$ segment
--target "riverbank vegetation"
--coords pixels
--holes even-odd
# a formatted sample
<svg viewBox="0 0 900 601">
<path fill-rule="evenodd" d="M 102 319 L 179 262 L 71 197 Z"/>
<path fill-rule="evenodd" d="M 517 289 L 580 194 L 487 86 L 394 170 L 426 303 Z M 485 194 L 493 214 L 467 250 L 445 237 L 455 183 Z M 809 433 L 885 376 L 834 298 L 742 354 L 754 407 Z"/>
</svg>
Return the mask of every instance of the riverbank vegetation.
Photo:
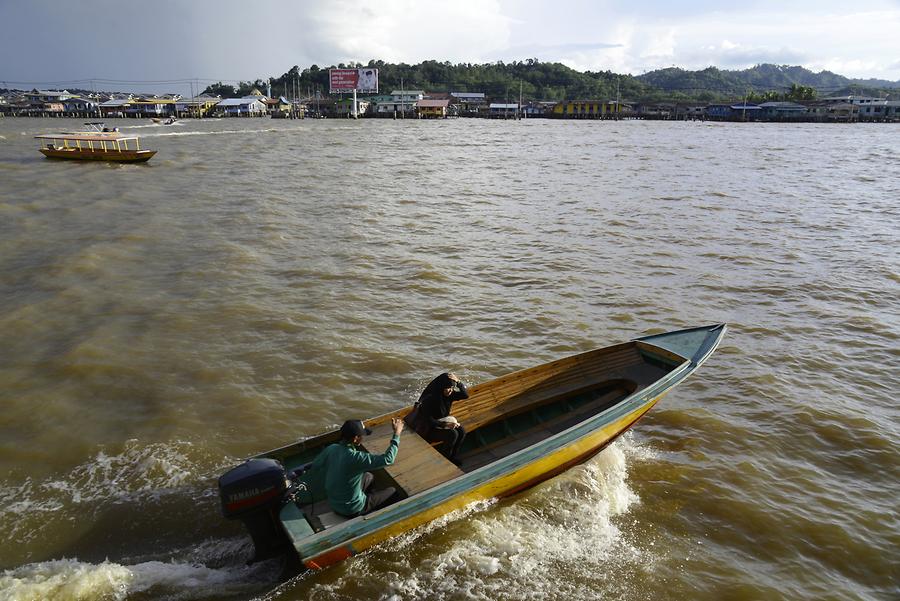
<svg viewBox="0 0 900 601">
<path fill-rule="evenodd" d="M 328 67 L 313 65 L 302 69 L 296 65 L 281 76 L 231 84 L 219 82 L 206 87 L 205 93 L 227 97 L 239 97 L 247 94 L 254 88 L 265 90 L 271 85 L 272 96 L 311 96 L 316 93 L 327 94 L 329 89 L 328 70 L 332 68 L 378 68 L 381 93 L 397 89 L 420 90 L 431 92 L 482 92 L 492 98 L 514 102 L 521 96 L 526 99 L 553 101 L 593 98 L 639 101 L 687 101 L 710 102 L 733 99 L 753 101 L 778 100 L 807 101 L 826 96 L 863 95 L 882 97 L 900 94 L 900 83 L 883 80 L 854 80 L 826 71 L 816 73 L 799 66 L 763 64 L 745 70 L 727 71 L 714 67 L 693 71 L 672 67 L 635 76 L 604 71 L 577 71 L 560 63 L 531 60 L 479 64 L 426 61 L 417 64 L 391 63 L 374 59 L 366 63 L 342 63 Z"/>
</svg>

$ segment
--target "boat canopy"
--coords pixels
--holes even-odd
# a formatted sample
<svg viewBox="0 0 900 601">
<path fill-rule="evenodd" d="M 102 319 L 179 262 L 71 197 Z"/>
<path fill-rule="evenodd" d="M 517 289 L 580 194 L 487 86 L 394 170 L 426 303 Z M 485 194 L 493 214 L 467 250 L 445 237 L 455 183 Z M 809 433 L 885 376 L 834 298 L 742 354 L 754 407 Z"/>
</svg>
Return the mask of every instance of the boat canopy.
<svg viewBox="0 0 900 601">
<path fill-rule="evenodd" d="M 137 140 L 139 136 L 131 135 L 126 135 L 119 132 L 99 132 L 95 133 L 81 133 L 77 134 L 73 133 L 47 134 L 37 135 L 33 137 L 36 139 L 64 140 L 77 141 L 114 141 Z"/>
</svg>

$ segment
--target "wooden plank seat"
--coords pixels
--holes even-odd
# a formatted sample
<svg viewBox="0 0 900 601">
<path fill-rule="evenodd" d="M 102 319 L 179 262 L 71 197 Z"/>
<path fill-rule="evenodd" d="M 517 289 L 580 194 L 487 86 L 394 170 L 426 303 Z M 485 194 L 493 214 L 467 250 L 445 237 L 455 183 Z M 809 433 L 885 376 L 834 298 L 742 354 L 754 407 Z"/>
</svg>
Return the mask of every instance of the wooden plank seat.
<svg viewBox="0 0 900 601">
<path fill-rule="evenodd" d="M 637 382 L 646 381 L 642 373 L 636 373 L 635 369 L 643 370 L 645 365 L 634 343 L 628 343 L 618 346 L 560 360 L 536 369 L 523 370 L 491 382 L 489 387 L 477 385 L 470 388 L 470 398 L 454 404 L 453 413 L 469 432 L 499 419 L 522 413 L 551 400 L 558 400 L 603 387 L 607 381 L 622 380 L 631 381 L 635 390 L 639 386 Z M 602 362 L 597 360 L 597 355 L 604 354 Z"/>
<path fill-rule="evenodd" d="M 354 518 L 343 516 L 332 511 L 315 514 L 323 528 L 323 529 L 337 525 Z"/>
<path fill-rule="evenodd" d="M 333 512 L 327 500 L 322 500 L 311 504 L 299 505 L 294 502 L 287 502 L 280 512 L 281 520 L 292 535 L 301 537 L 333 527 L 352 519 Z"/>
<path fill-rule="evenodd" d="M 410 428 L 406 428 L 401 435 L 399 450 L 394 463 L 384 469 L 406 496 L 411 496 L 462 475 L 462 471 L 425 440 Z M 393 431 L 391 422 L 371 426 L 373 433 L 363 438 L 363 445 L 368 452 L 379 454 L 384 452 L 388 447 Z"/>
</svg>

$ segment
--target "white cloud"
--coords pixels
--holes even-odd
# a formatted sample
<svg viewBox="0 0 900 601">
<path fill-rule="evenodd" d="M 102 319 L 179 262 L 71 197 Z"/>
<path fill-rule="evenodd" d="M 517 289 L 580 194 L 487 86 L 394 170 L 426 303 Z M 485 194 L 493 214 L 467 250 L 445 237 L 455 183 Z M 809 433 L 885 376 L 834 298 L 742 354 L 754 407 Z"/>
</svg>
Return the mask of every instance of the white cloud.
<svg viewBox="0 0 900 601">
<path fill-rule="evenodd" d="M 426 3 L 407 0 L 383 0 L 374 5 L 364 4 L 354 0 L 335 0 L 309 7 L 306 12 L 306 20 L 304 49 L 307 54 L 320 55 L 323 63 L 331 63 L 354 60 L 365 62 L 373 58 L 393 62 L 417 62 L 429 59 L 459 62 L 483 60 L 484 56 L 501 53 L 510 43 L 510 17 L 503 15 L 497 2 L 480 0 L 457 0 L 447 3 Z"/>
<path fill-rule="evenodd" d="M 702 12 L 699 7 L 689 14 L 677 13 L 659 16 L 648 6 L 601 6 L 595 14 L 585 13 L 572 27 L 581 38 L 616 46 L 589 52 L 560 52 L 540 57 L 544 60 L 557 60 L 580 70 L 610 70 L 635 73 L 674 65 L 689 69 L 699 69 L 712 65 L 727 69 L 746 68 L 758 63 L 801 64 L 813 69 L 837 69 L 838 73 L 852 77 L 877 76 L 900 80 L 896 57 L 900 56 L 900 7 L 873 0 L 870 11 L 842 3 L 784 3 L 756 2 L 733 9 Z M 514 28 L 521 35 L 553 35 L 567 25 L 564 20 L 544 14 Z"/>
<path fill-rule="evenodd" d="M 676 30 L 672 28 L 668 28 L 660 31 L 651 39 L 646 41 L 642 50 L 639 56 L 640 60 L 651 61 L 667 61 L 672 59 L 676 53 Z"/>
</svg>

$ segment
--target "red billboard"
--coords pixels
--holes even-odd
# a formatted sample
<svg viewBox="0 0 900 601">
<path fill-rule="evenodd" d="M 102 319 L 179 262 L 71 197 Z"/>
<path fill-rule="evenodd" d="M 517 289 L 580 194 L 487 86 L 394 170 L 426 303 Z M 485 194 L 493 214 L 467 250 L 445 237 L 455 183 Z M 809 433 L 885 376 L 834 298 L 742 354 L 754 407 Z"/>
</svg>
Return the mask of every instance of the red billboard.
<svg viewBox="0 0 900 601">
<path fill-rule="evenodd" d="M 378 89 L 378 70 L 373 68 L 361 68 L 357 69 L 329 69 L 330 81 L 330 87 L 331 93 L 352 92 L 355 88 L 358 92 L 371 93 L 377 93 Z"/>
</svg>

